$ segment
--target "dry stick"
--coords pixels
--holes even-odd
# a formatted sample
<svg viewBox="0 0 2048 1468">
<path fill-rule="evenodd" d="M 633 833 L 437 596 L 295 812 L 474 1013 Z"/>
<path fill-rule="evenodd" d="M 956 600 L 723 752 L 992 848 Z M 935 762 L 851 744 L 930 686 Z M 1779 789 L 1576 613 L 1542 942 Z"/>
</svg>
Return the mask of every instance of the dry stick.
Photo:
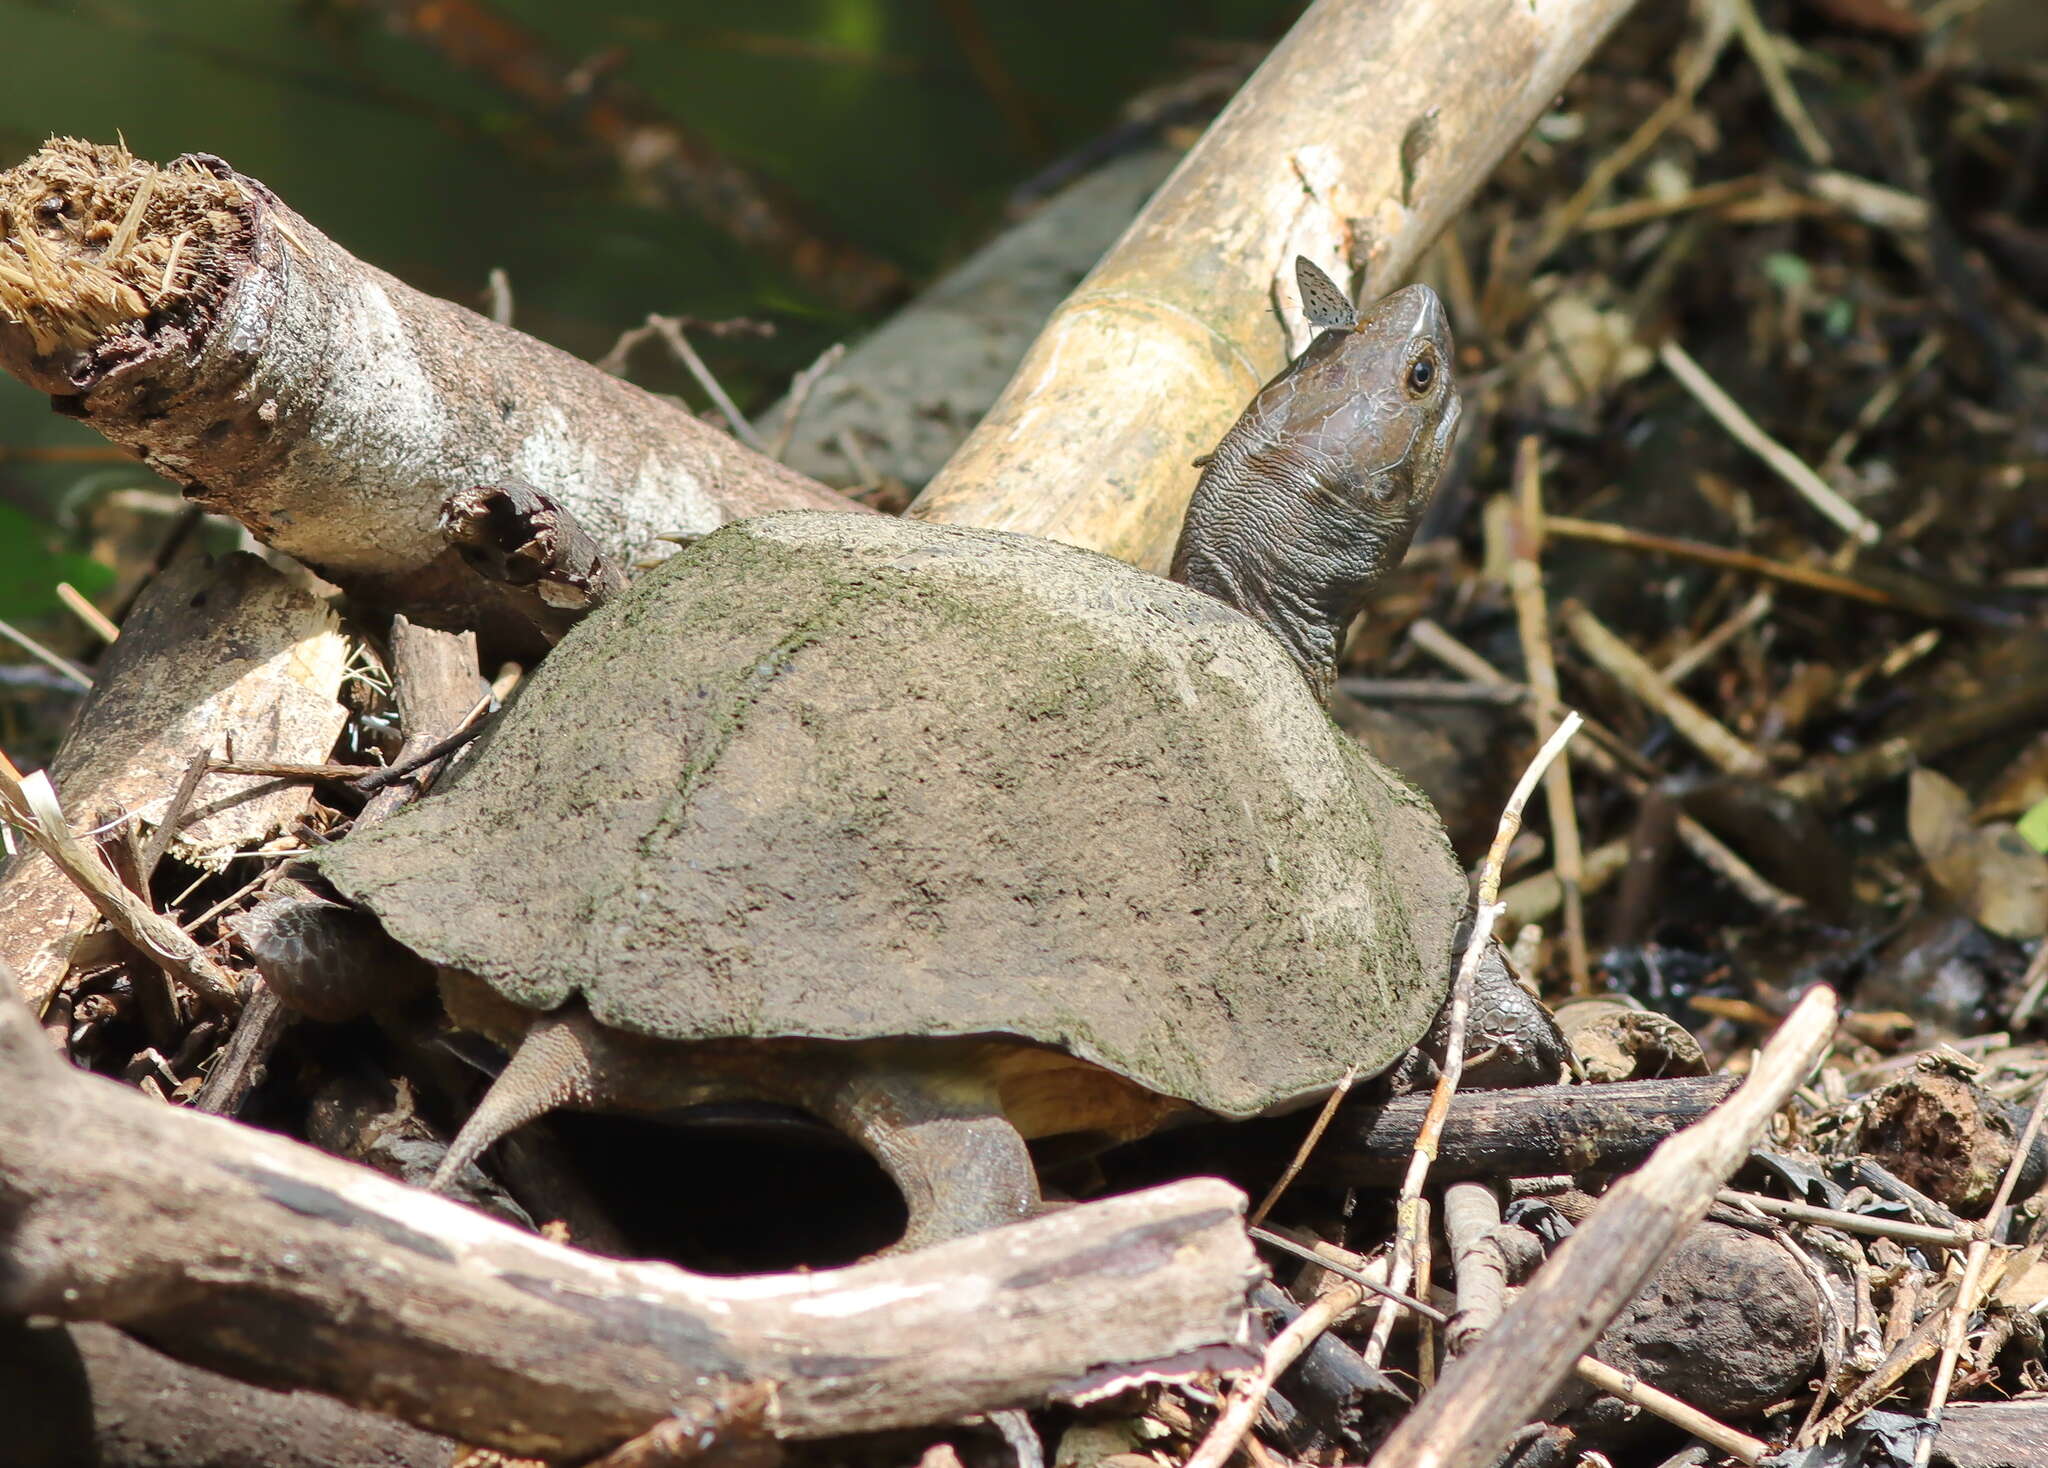
<svg viewBox="0 0 2048 1468">
<path fill-rule="evenodd" d="M 175 922 L 155 912 L 146 901 L 123 886 L 106 864 L 71 832 L 46 774 L 39 771 L 25 778 L 4 756 L 0 756 L 0 817 L 19 828 L 68 877 L 121 935 L 175 979 L 189 986 L 203 1003 L 218 1011 L 232 1013 L 242 1002 L 236 985 Z"/>
<path fill-rule="evenodd" d="M 1677 818 L 1676 832 L 1692 854 L 1761 909 L 1779 914 L 1803 907 L 1802 901 L 1772 884 L 1695 819 L 1680 812 Z M 1510 681 L 1485 660 L 1428 619 L 1420 619 L 1410 627 L 1410 636 L 1419 647 L 1474 680 L 1503 686 Z M 1579 758 L 1641 799 L 1652 782 L 1623 767 L 1607 740 L 1612 739 L 1595 720 L 1586 725 L 1597 741 L 1578 751 Z M 1627 861 L 1627 842 L 1610 842 L 1586 855 L 1585 890 L 1597 890 Z M 1548 875 L 1519 882 L 1509 889 L 1511 909 L 1525 914 L 1540 906 L 1539 917 L 1553 909 L 1556 903 L 1532 904 L 1514 900 L 1515 893 L 1534 891 L 1529 884 L 1544 881 Z"/>
<path fill-rule="evenodd" d="M 1574 1364 L 1574 1373 L 1582 1380 L 1611 1395 L 1645 1408 L 1665 1421 L 1681 1428 L 1711 1447 L 1746 1464 L 1759 1464 L 1771 1450 L 1771 1444 L 1733 1429 L 1684 1402 L 1642 1382 L 1593 1356 L 1581 1356 Z"/>
<path fill-rule="evenodd" d="M 54 199 L 65 205 L 65 231 L 38 249 L 42 267 L 28 285 L 0 283 L 0 300 L 73 350 L 46 356 L 33 348 L 34 331 L 0 333 L 0 368 L 64 399 L 68 410 L 184 487 L 208 509 L 234 516 L 326 576 L 391 609 L 517 616 L 496 590 L 460 577 L 434 524 L 446 495 L 468 483 L 495 482 L 538 464 L 576 466 L 548 487 L 597 537 L 608 555 L 629 560 L 666 531 L 706 532 L 731 519 L 786 508 L 857 508 L 809 480 L 752 452 L 684 409 L 469 310 L 422 295 L 349 254 L 266 189 L 212 159 L 156 169 L 118 150 L 60 141 L 0 176 L 0 209 Z M 145 180 L 151 191 L 135 246 L 112 269 L 89 233 L 122 220 Z M 174 251 L 193 265 L 162 288 L 163 260 Z M 179 320 L 178 332 L 150 334 L 144 324 L 158 313 Z M 18 232 L 0 247 L 0 268 L 20 259 Z"/>
<path fill-rule="evenodd" d="M 1518 443 L 1514 468 L 1517 513 L 1511 517 L 1509 576 L 1528 681 L 1536 696 L 1529 708 L 1538 737 L 1549 735 L 1553 709 L 1561 706 L 1560 688 L 1540 561 L 1545 537 L 1539 438 L 1527 434 Z M 1560 889 L 1571 993 L 1586 996 L 1594 991 L 1588 956 L 1583 896 L 1583 849 L 1577 820 L 1569 752 L 1561 752 L 1544 783 L 1554 845 L 1554 868 Z"/>
<path fill-rule="evenodd" d="M 1969 1319 L 1975 1308 L 1974 1295 L 1992 1246 L 1992 1235 L 2004 1225 L 2003 1216 L 2048 1110 L 2048 1084 L 2040 1090 L 2002 1178 L 1995 1199 L 1980 1226 L 1979 1236 L 1970 1244 L 1956 1298 L 1950 1312 L 1926 1416 L 1935 1429 L 1922 1434 L 1916 1446 L 1915 1468 L 1927 1468 L 1961 1351 L 1965 1343 Z"/>
<path fill-rule="evenodd" d="M 1276 1380 L 1324 1331 L 1360 1303 L 1365 1291 L 1358 1283 L 1347 1278 L 1314 1301 L 1270 1342 L 1258 1367 L 1238 1380 L 1214 1426 L 1185 1464 L 1185 1468 L 1222 1468 L 1243 1443 Z"/>
<path fill-rule="evenodd" d="M 119 638 L 119 627 L 68 582 L 58 582 L 55 591 L 60 601 L 106 643 L 112 643 Z"/>
<path fill-rule="evenodd" d="M 912 507 L 914 517 L 1032 533 L 1095 549 L 1162 573 L 1170 559 L 1193 478 L 1186 464 L 1210 449 L 1288 354 L 1267 286 L 1304 241 L 1318 240 L 1361 271 L 1375 294 L 1407 278 L 1497 159 L 1514 147 L 1628 5 L 1626 0 L 1551 0 L 1536 6 L 1477 0 L 1315 0 L 1094 270 L 1052 317 L 1004 392 Z M 1103 381 L 1117 381 L 1117 411 L 1102 412 Z"/>
<path fill-rule="evenodd" d="M 1619 229 L 1744 199 L 1763 191 L 1773 183 L 1767 175 L 1753 174 L 1697 186 L 1674 198 L 1646 197 L 1588 212 L 1576 227 L 1579 234 Z"/>
<path fill-rule="evenodd" d="M 1855 541 L 1872 545 L 1880 539 L 1879 527 L 1853 507 L 1804 462 L 1769 435 L 1723 391 L 1675 339 L 1667 338 L 1659 347 L 1659 359 L 1729 434 L 1758 456 L 1810 504 Z"/>
<path fill-rule="evenodd" d="M 2009 1025 L 2015 1030 L 2024 1028 L 2030 1021 L 2044 994 L 2048 989 L 2048 941 L 2044 941 L 2038 947 L 2029 964 L 2020 986 L 2021 996 L 2012 1013 Z"/>
<path fill-rule="evenodd" d="M 1769 615 L 1774 605 L 1774 593 L 1767 589 L 1755 592 L 1742 607 L 1673 658 L 1659 672 L 1673 686 L 1681 684 L 1713 658 L 1734 638 Z"/>
<path fill-rule="evenodd" d="M 370 794 L 411 775 L 479 737 L 488 725 L 478 721 L 478 716 L 490 707 L 493 695 L 486 695 L 473 706 L 462 728 L 421 750 L 405 755 L 386 766 L 339 763 L 303 764 L 215 759 L 208 762 L 210 772 L 286 779 L 334 781 L 351 784 L 359 793 Z"/>
<path fill-rule="evenodd" d="M 82 688 L 89 691 L 93 686 L 93 679 L 78 667 L 4 620 L 0 620 L 0 636 L 4 636 Z"/>
<path fill-rule="evenodd" d="M 1781 582 L 1897 610 L 1916 612 L 1925 610 L 1888 590 L 1833 572 L 1764 557 L 1707 543 L 1653 534 L 1605 522 L 1554 516 L 1545 518 L 1545 534 L 1667 555 L 1711 566 L 1756 574 Z"/>
<path fill-rule="evenodd" d="M 1078 1206 L 924 1250 L 818 1274 L 712 1280 L 663 1265 L 603 1259 L 553 1244 L 282 1137 L 148 1101 L 130 1088 L 65 1067 L 20 1004 L 2 1004 L 0 1021 L 0 1188 L 9 1202 L 0 1310 L 112 1321 L 145 1332 L 158 1349 L 282 1385 L 309 1387 L 515 1454 L 582 1461 L 654 1425 L 715 1378 L 773 1386 L 777 1437 L 814 1438 L 940 1421 L 1027 1403 L 1113 1392 L 1127 1384 L 1236 1367 L 1245 1359 L 1246 1291 L 1258 1273 L 1235 1188 L 1206 1178 Z"/>
<path fill-rule="evenodd" d="M 811 365 L 800 371 L 793 377 L 781 424 L 769 452 L 770 457 L 780 462 L 784 460 L 802 414 L 818 385 L 835 370 L 846 353 L 846 345 L 842 342 L 829 346 Z"/>
<path fill-rule="evenodd" d="M 757 452 L 765 452 L 765 445 L 749 421 L 741 412 L 689 342 L 679 319 L 671 316 L 650 315 L 647 320 L 703 389 L 726 420 L 735 436 Z"/>
<path fill-rule="evenodd" d="M 1332 1257 L 1332 1252 L 1344 1252 L 1349 1259 L 1358 1257 L 1327 1243 L 1311 1248 L 1265 1228 L 1248 1227 L 1248 1233 L 1255 1240 L 1280 1249 L 1361 1286 L 1366 1291 L 1395 1302 L 1419 1316 L 1434 1318 L 1440 1323 L 1447 1318 L 1433 1306 L 1413 1296 L 1390 1289 L 1383 1280 L 1374 1278 L 1366 1269 Z"/>
<path fill-rule="evenodd" d="M 1595 203 L 1630 168 L 1643 158 L 1670 128 L 1690 112 L 1697 93 L 1714 68 L 1727 37 L 1723 34 L 1699 53 L 1689 67 L 1678 77 L 1676 91 L 1638 125 L 1627 139 L 1593 166 L 1580 188 L 1546 220 L 1541 234 L 1528 255 L 1524 274 L 1532 274 L 1562 242 L 1572 234 Z"/>
<path fill-rule="evenodd" d="M 1420 1200 L 1429 1169 L 1437 1155 L 1445 1119 L 1462 1074 L 1466 1028 L 1477 969 L 1501 909 L 1497 902 L 1502 869 L 1508 849 L 1521 826 L 1522 811 L 1536 784 L 1584 721 L 1577 713 L 1568 713 L 1530 762 L 1505 805 L 1495 837 L 1480 868 L 1471 933 L 1452 987 L 1442 1065 L 1420 1128 L 1398 1200 L 1394 1260 L 1388 1283 L 1399 1291 L 1408 1288 L 1421 1224 Z M 1371 1366 L 1380 1364 L 1395 1322 L 1392 1308 L 1382 1308 L 1363 1356 Z"/>
<path fill-rule="evenodd" d="M 1273 1184 L 1249 1217 L 1247 1226 L 1255 1228 L 1263 1222 L 1271 1209 L 1298 1175 L 1355 1081 L 1357 1067 L 1349 1067 L 1339 1080 L 1287 1167 Z"/>
<path fill-rule="evenodd" d="M 1947 343 L 1941 330 L 1930 331 L 1899 368 L 1885 379 L 1865 403 L 1852 422 L 1836 439 L 1823 459 L 1819 473 L 1825 478 L 1845 468 L 1849 457 L 1859 440 L 1877 426 L 1895 405 L 1908 385 L 1935 360 Z"/>
<path fill-rule="evenodd" d="M 1836 1007 L 1832 991 L 1818 986 L 1807 994 L 1758 1057 L 1743 1088 L 1701 1122 L 1664 1142 L 1640 1170 L 1615 1185 L 1517 1297 L 1493 1332 L 1447 1369 L 1440 1384 L 1404 1419 L 1375 1456 L 1375 1468 L 1481 1468 L 1493 1462 L 1563 1380 L 1603 1329 L 1711 1206 L 1718 1186 L 1743 1160 L 1826 1052 L 1834 1031 Z"/>
<path fill-rule="evenodd" d="M 1990 686 L 1975 698 L 1925 718 L 1900 733 L 1868 744 L 1849 756 L 1819 759 L 1777 781 L 1775 788 L 1782 793 L 1829 808 L 1843 806 L 1874 785 L 1885 782 L 1952 749 L 2048 713 L 2048 676 L 2034 676 L 2019 682 Z"/>
<path fill-rule="evenodd" d="M 1581 1355 L 1574 1364 L 1574 1373 L 1591 1385 L 1630 1402 L 1746 1462 L 1755 1463 L 1768 1451 L 1768 1445 L 1720 1422 L 1683 1400 L 1629 1377 L 1591 1355 Z M 1453 1329 L 1465 1316 L 1464 1293 L 1461 1282 L 1459 1315 L 1453 1316 L 1410 1296 L 1393 1293 L 1369 1274 L 1330 1256 L 1343 1251 L 1330 1244 L 1313 1250 L 1263 1230 L 1252 1230 L 1253 1238 L 1285 1250 L 1372 1292 L 1393 1300 L 1422 1319 Z M 1490 1191 L 1485 1184 L 1455 1184 L 1452 1192 L 1468 1187 Z M 1499 1219 L 1497 1200 L 1491 1210 L 1495 1222 Z M 1446 1213 L 1448 1223 L 1450 1204 L 1447 1192 Z"/>
<path fill-rule="evenodd" d="M 1411 1274 L 1425 1291 L 1429 1288 L 1433 1272 L 1433 1236 L 1430 1198 L 1422 1197 L 1417 1200 L 1415 1211 L 1414 1241 Z M 1424 1316 L 1417 1321 L 1416 1358 L 1416 1375 L 1419 1389 L 1425 1392 L 1435 1385 L 1438 1375 L 1438 1340 L 1436 1323 Z M 1392 1306 L 1382 1306 L 1382 1316 L 1392 1317 Z"/>
<path fill-rule="evenodd" d="M 1453 1356 L 1461 1355 L 1493 1326 L 1505 1306 L 1508 1277 L 1508 1258 L 1490 1236 L 1501 1226 L 1501 1204 L 1492 1184 L 1478 1180 L 1452 1182 L 1445 1190 L 1442 1210 L 1446 1236 L 1450 1247 L 1455 1288 L 1455 1309 L 1446 1332 L 1447 1347 Z"/>
<path fill-rule="evenodd" d="M 1768 763 L 1763 756 L 1675 687 L 1582 604 L 1568 601 L 1563 612 L 1564 623 L 1583 653 L 1657 714 L 1668 720 L 1676 731 L 1717 767 L 1731 774 L 1757 776 L 1767 772 Z"/>
<path fill-rule="evenodd" d="M 1910 1223 L 1880 1217 L 1821 1207 L 1724 1188 L 1716 1195 L 1719 1202 L 1798 1222 L 1812 1223 L 1849 1232 L 1956 1250 L 1964 1249 L 1975 1237 L 1970 1232 Z"/>
<path fill-rule="evenodd" d="M 1738 36 L 1760 75 L 1772 105 L 1799 143 L 1809 162 L 1818 167 L 1827 167 L 1833 159 L 1831 149 L 1807 112 L 1787 73 L 1775 41 L 1764 28 L 1751 0 L 1726 0 L 1733 16 Z"/>
<path fill-rule="evenodd" d="M 211 759 L 210 750 L 202 748 L 190 760 L 142 854 L 138 867 L 140 882 L 139 893 L 144 896 L 159 864 L 173 841 L 201 781 L 208 772 Z"/>
</svg>

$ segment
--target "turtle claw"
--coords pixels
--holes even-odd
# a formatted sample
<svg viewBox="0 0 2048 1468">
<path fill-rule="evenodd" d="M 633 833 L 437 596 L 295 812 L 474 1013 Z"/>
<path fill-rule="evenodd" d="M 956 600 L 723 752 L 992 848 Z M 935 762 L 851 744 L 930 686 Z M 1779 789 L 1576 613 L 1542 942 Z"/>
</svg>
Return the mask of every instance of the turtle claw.
<svg viewBox="0 0 2048 1468">
<path fill-rule="evenodd" d="M 570 1010 L 538 1017 L 450 1146 L 428 1186 L 433 1192 L 448 1193 L 463 1170 L 500 1139 L 521 1126 L 561 1107 L 591 1107 L 600 1101 L 606 1034 L 580 1005 Z"/>
</svg>

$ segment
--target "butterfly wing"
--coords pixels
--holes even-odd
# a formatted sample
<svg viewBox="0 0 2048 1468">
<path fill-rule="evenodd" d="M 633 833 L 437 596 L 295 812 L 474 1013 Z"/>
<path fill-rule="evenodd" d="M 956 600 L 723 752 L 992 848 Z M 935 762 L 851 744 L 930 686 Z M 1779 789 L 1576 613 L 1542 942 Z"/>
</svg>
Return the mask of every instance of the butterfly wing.
<svg viewBox="0 0 2048 1468">
<path fill-rule="evenodd" d="M 1305 316 L 1317 328 L 1351 329 L 1357 325 L 1358 317 L 1356 307 L 1346 294 L 1317 266 L 1305 256 L 1297 256 L 1296 265 L 1297 282 Z"/>
</svg>

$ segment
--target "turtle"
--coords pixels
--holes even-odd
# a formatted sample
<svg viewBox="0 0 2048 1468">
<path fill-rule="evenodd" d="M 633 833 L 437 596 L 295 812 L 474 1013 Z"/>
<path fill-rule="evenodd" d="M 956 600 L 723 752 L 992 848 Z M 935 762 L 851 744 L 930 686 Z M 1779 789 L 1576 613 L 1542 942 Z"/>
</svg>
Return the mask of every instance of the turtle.
<svg viewBox="0 0 2048 1468">
<path fill-rule="evenodd" d="M 501 1135 L 557 1107 L 662 1111 L 715 1100 L 773 1101 L 811 1113 L 867 1148 L 905 1197 L 908 1249 L 1025 1217 L 1041 1205 L 1027 1139 L 1070 1135 L 1113 1144 L 1183 1118 L 1269 1115 L 1326 1096 L 1343 1076 L 1381 1073 L 1420 1040 L 1445 1001 L 1467 886 L 1437 814 L 1424 795 L 1332 724 L 1324 706 L 1345 630 L 1374 582 L 1402 555 L 1439 478 L 1459 417 L 1447 316 L 1427 286 L 1408 285 L 1361 314 L 1312 264 L 1299 263 L 1316 335 L 1302 355 L 1263 388 L 1202 466 L 1167 579 L 1086 549 L 1017 533 L 866 514 L 802 511 L 741 520 L 714 531 L 639 578 L 557 644 L 442 786 L 383 825 L 320 848 L 313 864 L 356 923 L 432 966 L 449 1019 L 506 1047 L 511 1058 L 459 1133 L 434 1180 L 442 1187 Z M 243 928 L 260 969 L 289 1003 L 369 964 L 332 938 L 339 907 L 323 899 Z"/>
</svg>

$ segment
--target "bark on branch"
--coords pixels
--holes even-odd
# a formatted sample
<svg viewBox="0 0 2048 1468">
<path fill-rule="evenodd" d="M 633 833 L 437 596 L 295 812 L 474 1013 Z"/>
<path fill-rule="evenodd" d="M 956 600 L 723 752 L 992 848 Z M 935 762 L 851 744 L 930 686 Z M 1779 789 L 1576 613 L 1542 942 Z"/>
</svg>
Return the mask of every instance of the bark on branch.
<svg viewBox="0 0 2048 1468">
<path fill-rule="evenodd" d="M 275 1135 L 167 1106 L 58 1061 L 21 1005 L 0 1003 L 0 1312 L 110 1322 L 179 1359 L 267 1386 L 313 1389 L 459 1439 L 525 1455 L 582 1459 L 680 1412 L 700 1411 L 714 1427 L 720 1406 L 771 1390 L 770 1431 L 802 1439 L 938 1421 L 1056 1398 L 1085 1397 L 1136 1375 L 1245 1366 L 1246 1292 L 1260 1273 L 1241 1224 L 1242 1194 L 1215 1180 L 1197 1180 L 1080 1207 L 943 1246 L 827 1273 L 712 1280 L 663 1265 L 606 1260 L 547 1242 Z"/>
<path fill-rule="evenodd" d="M 742 446 L 679 408 L 523 334 L 415 290 L 350 255 L 259 184 L 212 157 L 193 154 L 160 168 L 119 149 L 63 139 L 0 176 L 0 365 L 141 458 L 207 508 L 231 516 L 358 595 L 420 618 L 468 625 L 502 593 L 479 584 L 439 536 L 435 521 L 451 490 L 520 477 L 556 498 L 616 561 L 665 552 L 662 533 L 705 533 L 728 520 L 779 509 L 852 507 L 840 496 Z"/>
<path fill-rule="evenodd" d="M 990 413 L 911 509 L 922 518 L 1022 531 L 1094 548 L 1163 574 L 1196 476 L 1189 462 L 1212 449 L 1254 391 L 1283 364 L 1299 313 L 1291 303 L 1293 257 L 1306 253 L 1348 285 L 1356 267 L 1371 298 L 1408 277 L 1424 251 L 1629 6 L 1631 0 L 1561 0 L 1536 6 L 1484 0 L 1318 0 L 1281 42 L 1116 245 L 1052 318 Z"/>
</svg>

